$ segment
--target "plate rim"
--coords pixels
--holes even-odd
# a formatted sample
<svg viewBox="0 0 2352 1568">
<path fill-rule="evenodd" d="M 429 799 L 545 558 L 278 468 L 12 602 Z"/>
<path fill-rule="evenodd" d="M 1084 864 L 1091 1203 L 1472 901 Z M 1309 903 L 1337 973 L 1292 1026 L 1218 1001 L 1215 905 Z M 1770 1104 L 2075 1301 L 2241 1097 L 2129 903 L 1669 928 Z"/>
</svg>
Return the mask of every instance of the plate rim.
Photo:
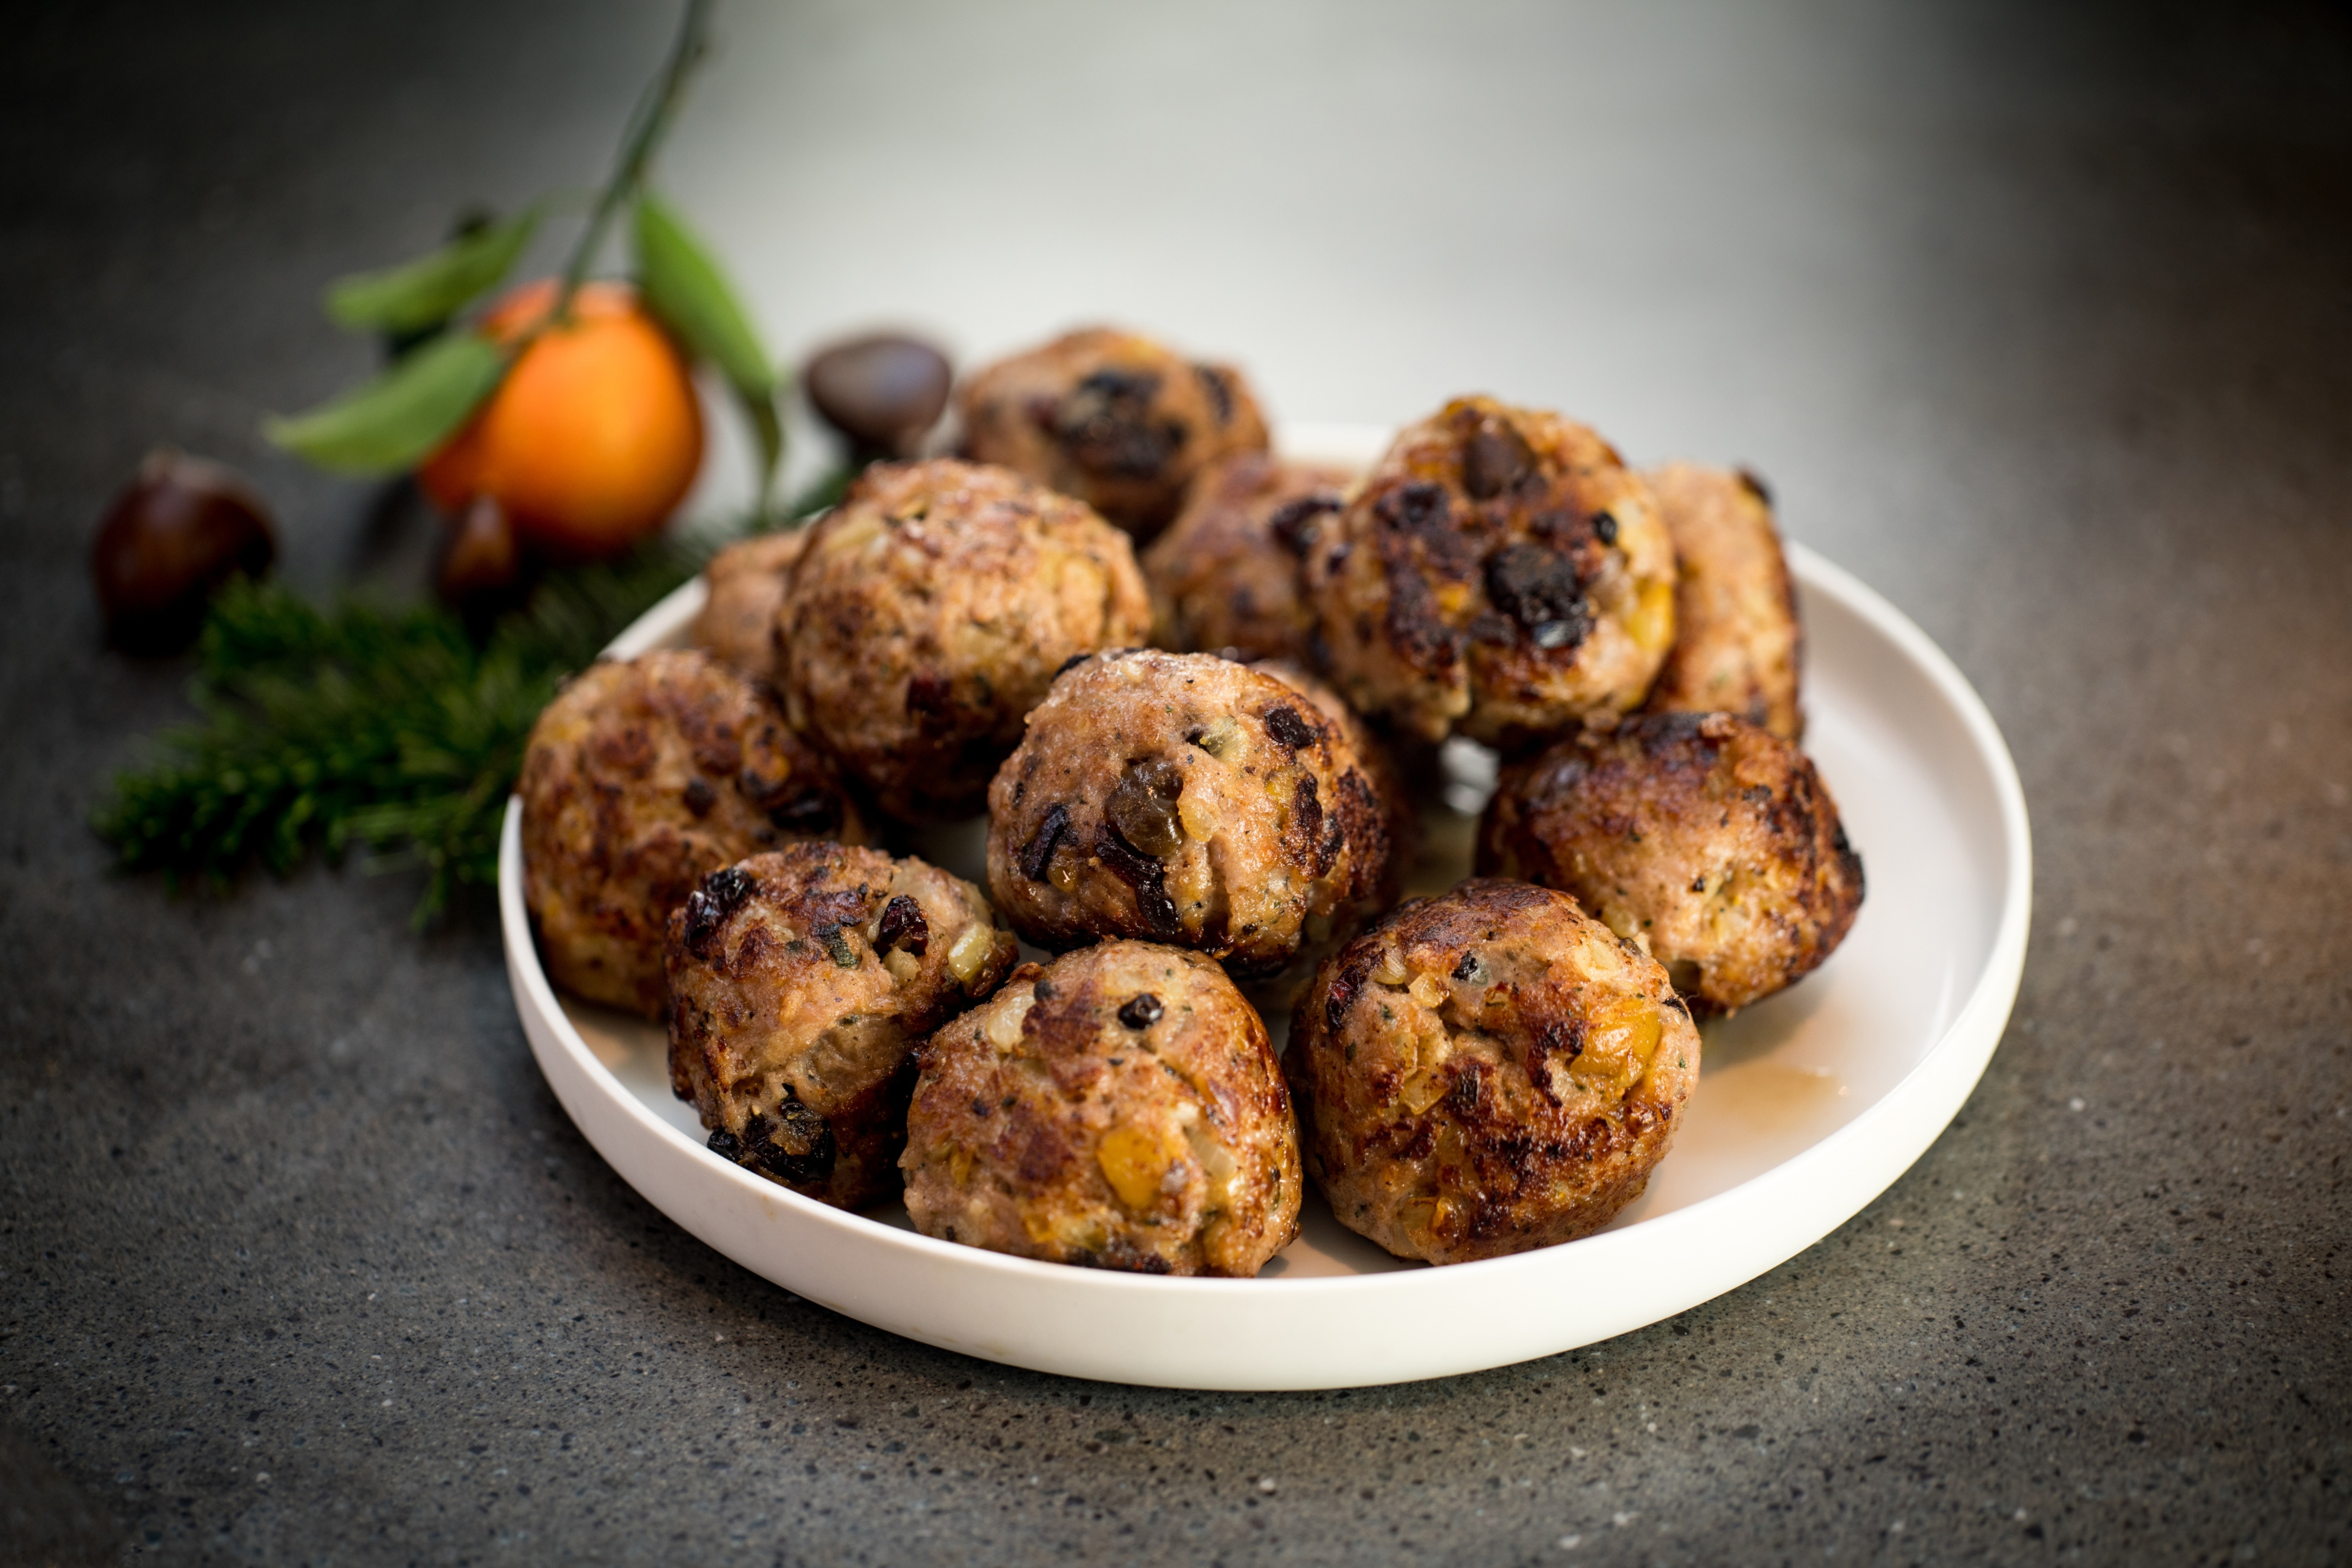
<svg viewBox="0 0 2352 1568">
<path fill-rule="evenodd" d="M 636 1152 L 605 1147 L 605 1111 L 614 1111 L 658 1146 L 704 1165 L 687 1168 L 733 1197 L 853 1246 L 878 1247 L 953 1270 L 1114 1305 L 1279 1297 L 1313 1307 L 1342 1295 L 1447 1296 L 1475 1281 L 1512 1288 L 1570 1266 L 1606 1273 L 1620 1253 L 1717 1228 L 1717 1217 L 1782 1189 L 1809 1213 L 1792 1247 L 1785 1233 L 1708 1274 L 1703 1290 L 1675 1291 L 1663 1312 L 1653 1299 L 1630 1320 L 1531 1353 L 1552 1354 L 1658 1322 L 1736 1288 L 1821 1241 L 1895 1181 L 1948 1128 L 1990 1061 L 2015 1001 L 2026 951 L 2032 897 L 2031 828 L 2021 785 L 2004 739 L 1979 695 L 1934 641 L 1874 589 L 1800 542 L 1787 543 L 1791 571 L 1809 591 L 1822 591 L 1895 645 L 1926 674 L 1958 718 L 1991 786 L 2004 846 L 2001 909 L 1981 967 L 1944 1030 L 1908 1071 L 1849 1122 L 1743 1182 L 1675 1211 L 1559 1246 L 1444 1267 L 1353 1275 L 1245 1280 L 1145 1276 L 1072 1268 L 936 1239 L 803 1197 L 718 1157 L 648 1108 L 593 1052 L 563 1010 L 539 961 L 520 894 L 520 798 L 510 796 L 500 832 L 499 890 L 501 930 L 519 1016 L 543 1078 L 600 1157 L 668 1218 L 774 1283 L 872 1323 L 876 1319 L 738 1256 L 641 1181 Z M 1526 1354 L 1456 1357 L 1437 1366 L 1288 1381 L 1202 1369 L 1202 1378 L 1127 1377 L 1046 1351 L 977 1346 L 897 1323 L 876 1322 L 887 1331 L 1013 1364 L 1086 1377 L 1219 1389 L 1360 1386 L 1463 1373 L 1530 1358 Z M 702 604 L 704 587 L 698 576 L 667 596 L 607 646 L 608 656 L 631 657 L 676 633 Z M 1811 1182 L 1824 1166 L 1837 1170 L 1837 1183 Z"/>
</svg>

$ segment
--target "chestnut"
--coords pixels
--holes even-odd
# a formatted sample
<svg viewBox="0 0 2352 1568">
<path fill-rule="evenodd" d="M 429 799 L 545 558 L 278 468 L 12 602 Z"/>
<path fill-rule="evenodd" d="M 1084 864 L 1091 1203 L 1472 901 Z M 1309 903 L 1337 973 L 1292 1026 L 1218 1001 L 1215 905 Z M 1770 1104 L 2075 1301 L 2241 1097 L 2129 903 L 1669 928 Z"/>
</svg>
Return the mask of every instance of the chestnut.
<svg viewBox="0 0 2352 1568">
<path fill-rule="evenodd" d="M 476 497 L 449 527 L 435 572 L 435 587 L 443 599 L 461 608 L 502 604 L 515 596 L 521 561 L 519 544 L 507 512 L 495 497 L 486 495 Z"/>
<path fill-rule="evenodd" d="M 274 560 L 276 546 L 266 506 L 244 480 L 226 466 L 168 448 L 157 448 L 143 459 L 134 481 L 118 496 L 99 528 L 91 554 L 91 575 L 110 639 L 132 652 L 160 653 L 184 648 L 199 631 L 211 595 L 232 575 L 261 576 Z"/>
<path fill-rule="evenodd" d="M 812 356 L 803 369 L 803 385 L 818 415 L 850 441 L 855 457 L 861 461 L 912 456 L 945 408 L 953 378 L 948 359 L 938 349 L 915 338 L 877 333 L 835 344 Z"/>
</svg>

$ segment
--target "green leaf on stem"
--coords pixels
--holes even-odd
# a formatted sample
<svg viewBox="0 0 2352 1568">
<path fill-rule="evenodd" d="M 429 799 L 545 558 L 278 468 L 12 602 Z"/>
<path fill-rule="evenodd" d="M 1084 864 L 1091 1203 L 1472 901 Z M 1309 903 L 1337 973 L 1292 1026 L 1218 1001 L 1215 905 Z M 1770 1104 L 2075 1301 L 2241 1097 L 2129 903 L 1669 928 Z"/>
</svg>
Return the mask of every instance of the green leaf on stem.
<svg viewBox="0 0 2352 1568">
<path fill-rule="evenodd" d="M 744 409 L 753 427 L 759 453 L 760 473 L 756 508 L 761 518 L 767 518 L 774 482 L 783 450 L 783 433 L 773 394 L 761 398 L 740 395 Z"/>
<path fill-rule="evenodd" d="M 673 210 L 649 192 L 639 192 L 635 207 L 635 240 L 638 282 L 647 305 L 694 354 L 717 365 L 741 402 L 758 436 L 761 466 L 760 490 L 763 511 L 782 451 L 782 426 L 776 406 L 777 376 L 743 308 L 707 247 Z"/>
<path fill-rule="evenodd" d="M 648 304 L 691 351 L 714 362 L 738 392 L 767 397 L 774 392 L 775 374 L 747 316 L 708 249 L 674 211 L 649 193 L 640 193 L 635 207 L 635 238 L 639 282 Z"/>
<path fill-rule="evenodd" d="M 333 322 L 350 330 L 380 332 L 396 336 L 437 328 L 506 277 L 535 231 L 540 215 L 535 207 L 504 222 L 492 223 L 457 238 L 435 252 L 392 268 L 346 277 L 329 287 L 324 301 L 326 312 Z"/>
<path fill-rule="evenodd" d="M 453 434 L 497 386 L 509 362 L 504 351 L 469 330 L 446 332 L 411 351 L 373 380 L 310 412 L 292 417 L 266 417 L 261 428 L 266 439 L 325 468 L 362 476 L 388 476 L 412 467 Z"/>
</svg>

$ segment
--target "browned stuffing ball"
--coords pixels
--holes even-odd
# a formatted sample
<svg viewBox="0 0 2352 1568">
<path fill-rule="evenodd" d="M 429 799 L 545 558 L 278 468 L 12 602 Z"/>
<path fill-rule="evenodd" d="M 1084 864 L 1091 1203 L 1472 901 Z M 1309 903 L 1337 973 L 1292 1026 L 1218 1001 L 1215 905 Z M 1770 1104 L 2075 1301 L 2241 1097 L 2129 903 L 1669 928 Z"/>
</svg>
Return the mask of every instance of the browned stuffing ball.
<svg viewBox="0 0 2352 1568">
<path fill-rule="evenodd" d="M 794 733 L 771 692 L 698 651 L 660 651 L 627 662 L 600 661 L 572 681 L 541 715 L 531 732 L 520 777 L 525 897 L 547 970 L 555 983 L 588 999 L 657 1019 L 663 1005 L 662 935 L 667 916 L 708 873 L 757 852 L 811 838 L 860 842 L 865 828 L 829 764 Z"/>
<path fill-rule="evenodd" d="M 1128 539 L 1083 505 L 1007 471 L 949 459 L 869 468 L 838 507 L 812 527 L 809 543 L 790 576 L 778 620 L 783 690 L 793 717 L 873 790 L 886 811 L 906 820 L 947 820 L 978 811 L 996 768 L 1022 739 L 1024 716 L 1044 697 L 1057 671 L 1075 657 L 1139 641 L 1149 627 L 1149 600 Z"/>
<path fill-rule="evenodd" d="M 992 895 L 1023 936 L 1050 949 L 1068 948 L 1108 936 L 1170 942 L 1228 960 L 1239 975 L 1263 975 L 1286 967 L 1302 949 L 1369 914 L 1386 873 L 1390 845 L 1376 787 L 1340 730 L 1303 694 L 1274 677 L 1213 655 L 1133 650 L 1094 657 L 1066 673 L 1030 718 L 1026 737 L 991 785 L 987 858 Z"/>
<path fill-rule="evenodd" d="M 1230 455 L 1202 472 L 1176 521 L 1144 551 L 1139 561 L 1154 597 L 1154 641 L 1174 650 L 1220 653 L 1240 659 L 1277 658 L 1311 662 L 1315 622 L 1299 581 L 1299 562 L 1326 522 L 1340 509 L 1349 476 L 1345 469 L 1280 462 L 1260 451 Z"/>
<path fill-rule="evenodd" d="M 1572 1240 L 1599 1229 L 1638 1196 L 1668 1147 L 1700 1068 L 1700 1037 L 1659 965 L 1583 914 L 1570 897 L 1521 883 L 1474 880 L 1436 899 L 1411 901 L 1322 965 L 1294 1011 L 1286 1066 L 1302 1124 L 1307 1166 L 1342 1223 L 1399 1256 L 1450 1264 Z"/>
<path fill-rule="evenodd" d="M 1850 929 L 1865 893 L 1862 861 L 1845 836 L 1834 801 L 1809 759 L 1794 746 L 1730 714 L 1643 716 L 1609 737 L 1570 741 L 1507 768 L 1481 824 L 1477 866 L 1482 873 L 1524 877 L 1571 894 L 1617 934 L 1638 942 L 1667 967 L 1677 989 L 1691 999 L 1727 1013 L 1767 997 L 1808 974 L 1828 957 Z"/>
<path fill-rule="evenodd" d="M 1297 1234 L 1302 1189 L 1297 1130 L 1285 1084 L 1264 1024 L 1215 963 L 1178 948 L 1114 940 L 1020 969 L 993 998 L 935 1034 L 922 1051 L 903 1158 L 907 1207 L 918 1229 L 932 1237 L 1045 1260 L 1153 1273 L 1250 1277 Z"/>
<path fill-rule="evenodd" d="M 1073 331 L 1034 350 L 994 362 L 975 373 L 959 391 L 963 453 L 974 460 L 1003 465 L 1087 503 L 1143 540 L 1151 538 L 1176 515 L 1194 473 L 1229 452 L 1266 448 L 1265 421 L 1243 375 L 1234 367 L 1188 361 L 1154 339 L 1097 327 Z"/>
<path fill-rule="evenodd" d="M 994 989 L 1016 960 L 1016 945 L 974 886 L 921 861 L 835 844 L 802 844 L 714 872 L 667 922 L 669 1066 L 674 1092 L 695 1104 L 715 1152 L 793 1189 L 843 1207 L 856 1207 L 896 1191 L 915 1050 L 930 1032 Z"/>
<path fill-rule="evenodd" d="M 1673 549 L 1648 487 L 1593 431 L 1553 413 L 1465 396 L 1402 433 L 1307 556 L 1306 576 L 1332 678 L 1354 706 L 1433 742 L 1454 732 L 1508 748 L 1587 724 L 1601 727 L 1642 702 L 1675 636 Z"/>
<path fill-rule="evenodd" d="M 708 596 L 690 630 L 691 643 L 752 677 L 773 685 L 777 672 L 777 612 L 782 599 L 786 576 L 809 538 L 804 528 L 772 532 L 737 542 L 718 552 L 703 570 Z"/>
<path fill-rule="evenodd" d="M 1647 474 L 1677 555 L 1676 638 L 1647 702 L 1649 712 L 1733 712 L 1791 742 L 1803 732 L 1798 689 L 1801 625 L 1767 490 L 1755 475 L 1675 462 Z"/>
</svg>

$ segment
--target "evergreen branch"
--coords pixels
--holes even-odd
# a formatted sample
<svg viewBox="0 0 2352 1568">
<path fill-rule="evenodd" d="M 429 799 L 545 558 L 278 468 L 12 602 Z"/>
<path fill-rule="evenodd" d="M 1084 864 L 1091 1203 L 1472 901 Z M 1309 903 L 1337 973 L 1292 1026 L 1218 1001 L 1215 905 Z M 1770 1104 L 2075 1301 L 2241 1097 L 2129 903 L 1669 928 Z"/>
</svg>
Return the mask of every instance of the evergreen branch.
<svg viewBox="0 0 2352 1568">
<path fill-rule="evenodd" d="M 356 600 L 323 612 L 277 584 L 232 586 L 212 608 L 192 689 L 200 721 L 159 737 L 151 759 L 119 775 L 93 822 L 128 871 L 163 871 L 174 886 L 190 882 L 220 887 L 254 862 L 283 875 L 313 852 L 336 860 L 355 845 L 395 863 L 421 862 L 430 873 L 417 919 L 441 914 L 457 886 L 493 883 L 500 819 L 535 718 L 570 673 L 584 666 L 614 634 L 698 570 L 699 551 L 663 539 L 620 559 L 554 573 L 478 647 L 454 613 L 436 606 L 396 609 Z"/>
</svg>

